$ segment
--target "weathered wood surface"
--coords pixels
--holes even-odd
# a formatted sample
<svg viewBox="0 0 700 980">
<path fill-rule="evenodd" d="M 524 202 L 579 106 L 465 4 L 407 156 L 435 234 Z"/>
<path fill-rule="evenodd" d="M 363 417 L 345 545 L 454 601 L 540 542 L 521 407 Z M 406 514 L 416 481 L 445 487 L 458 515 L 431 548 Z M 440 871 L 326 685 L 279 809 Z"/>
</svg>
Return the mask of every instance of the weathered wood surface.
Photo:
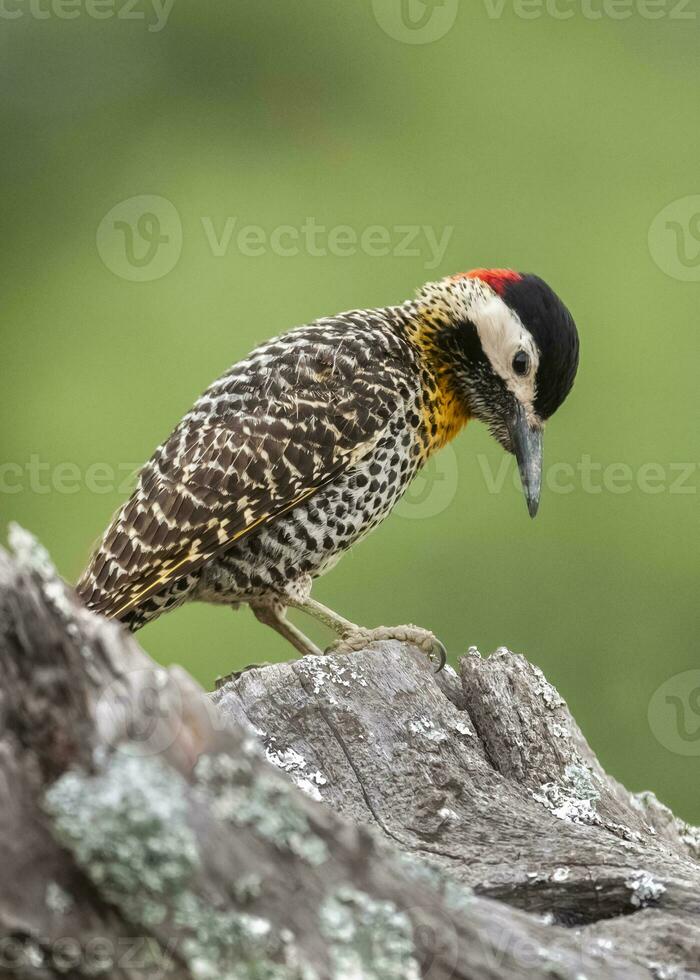
<svg viewBox="0 0 700 980">
<path fill-rule="evenodd" d="M 455 671 L 435 675 L 420 653 L 390 642 L 349 656 L 311 658 L 247 671 L 208 697 L 182 670 L 158 668 L 123 630 L 81 609 L 32 539 L 18 531 L 13 535 L 14 558 L 0 550 L 0 978 L 215 978 L 219 980 L 360 980 L 566 978 L 689 980 L 700 976 L 700 836 L 649 795 L 633 796 L 603 772 L 559 696 L 536 668 L 504 650 L 487 659 L 470 652 Z"/>
</svg>

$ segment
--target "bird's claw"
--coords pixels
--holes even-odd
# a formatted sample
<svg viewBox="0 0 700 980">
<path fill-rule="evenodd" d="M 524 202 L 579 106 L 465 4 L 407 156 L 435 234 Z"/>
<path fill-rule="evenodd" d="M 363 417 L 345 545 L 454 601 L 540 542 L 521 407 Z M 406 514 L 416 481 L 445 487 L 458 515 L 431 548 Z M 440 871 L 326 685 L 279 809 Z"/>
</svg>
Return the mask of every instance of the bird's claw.
<svg viewBox="0 0 700 980">
<path fill-rule="evenodd" d="M 245 672 L 252 670 L 272 666 L 272 662 L 268 661 L 263 661 L 256 663 L 251 663 L 226 675 L 220 675 L 216 677 L 214 684 L 216 692 L 228 684 L 239 679 Z"/>
<path fill-rule="evenodd" d="M 365 648 L 372 643 L 388 640 L 394 640 L 416 646 L 426 654 L 431 662 L 439 664 L 435 672 L 439 673 L 446 664 L 447 654 L 445 646 L 431 631 L 412 625 L 391 627 L 380 627 L 373 629 L 358 628 L 345 634 L 338 640 L 329 646 L 325 652 L 329 654 L 348 653 L 355 652 Z"/>
<path fill-rule="evenodd" d="M 433 663 L 437 657 L 438 665 L 435 673 L 439 673 L 445 667 L 447 660 L 447 650 L 444 644 L 439 639 L 435 638 L 434 648 L 433 652 L 428 654 L 429 658 Z"/>
</svg>

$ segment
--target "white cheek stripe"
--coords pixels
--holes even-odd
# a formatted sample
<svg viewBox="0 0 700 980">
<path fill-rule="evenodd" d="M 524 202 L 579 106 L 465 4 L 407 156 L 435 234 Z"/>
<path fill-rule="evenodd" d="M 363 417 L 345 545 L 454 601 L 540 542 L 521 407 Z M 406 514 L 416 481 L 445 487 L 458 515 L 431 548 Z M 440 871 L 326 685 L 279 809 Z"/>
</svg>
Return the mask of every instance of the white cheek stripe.
<svg viewBox="0 0 700 980">
<path fill-rule="evenodd" d="M 493 294 L 489 296 L 475 296 L 470 306 L 470 318 L 476 327 L 484 353 L 488 358 L 494 371 L 503 379 L 509 389 L 526 409 L 528 416 L 534 415 L 535 380 L 539 359 L 539 353 L 532 337 L 518 317 L 499 296 Z M 528 374 L 524 376 L 517 375 L 512 368 L 513 357 L 518 350 L 525 350 L 530 357 L 531 365 Z"/>
</svg>

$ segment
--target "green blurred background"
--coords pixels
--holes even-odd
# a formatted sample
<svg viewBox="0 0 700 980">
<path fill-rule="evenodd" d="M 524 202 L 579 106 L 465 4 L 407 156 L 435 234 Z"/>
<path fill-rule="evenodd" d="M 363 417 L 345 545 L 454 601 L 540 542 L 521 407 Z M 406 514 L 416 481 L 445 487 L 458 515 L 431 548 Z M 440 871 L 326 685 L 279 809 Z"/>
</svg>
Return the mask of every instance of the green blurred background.
<svg viewBox="0 0 700 980">
<path fill-rule="evenodd" d="M 0 19 L 3 214 L 0 439 L 2 525 L 14 519 L 40 536 L 66 578 L 76 579 L 94 542 L 127 492 L 124 477 L 148 457 L 204 387 L 259 340 L 323 314 L 402 301 L 424 281 L 484 264 L 535 271 L 552 283 L 575 313 L 583 351 L 576 387 L 546 433 L 546 462 L 601 466 L 589 478 L 552 470 L 538 518 L 531 523 L 509 467 L 501 492 L 493 492 L 504 456 L 477 424 L 467 428 L 389 520 L 315 587 L 317 597 L 363 625 L 417 622 L 436 630 L 455 658 L 473 643 L 485 654 L 503 643 L 537 663 L 560 690 L 605 766 L 632 789 L 652 789 L 686 819 L 700 820 L 700 718 L 697 697 L 698 405 L 698 301 L 700 290 L 699 172 L 698 18 L 677 20 L 670 1 L 661 19 L 585 17 L 523 19 L 508 2 L 501 16 L 481 1 L 422 10 L 418 0 L 408 14 L 456 19 L 444 36 L 423 36 L 400 21 L 399 0 L 313 2 L 177 0 L 161 30 L 149 0 L 132 9 L 143 19 L 95 19 L 82 4 L 73 18 L 35 16 L 23 0 L 7 3 L 22 16 Z M 148 626 L 138 638 L 159 661 L 182 663 L 204 683 L 251 661 L 290 658 L 283 641 L 243 612 L 193 605 Z M 346 246 L 347 254 L 312 255 L 302 242 L 292 256 L 268 244 L 259 255 L 243 255 L 235 234 L 244 225 L 301 228 L 308 217 L 324 227 L 386 228 L 389 255 Z M 152 209 L 169 239 L 152 270 L 147 264 L 149 224 L 133 238 L 142 266 L 125 261 L 126 235 L 101 222 L 116 204 L 141 195 L 163 197 L 175 207 L 174 225 L 157 199 Z M 449 243 L 437 266 L 422 231 L 406 256 L 396 227 L 448 228 Z M 210 247 L 229 217 L 238 221 L 228 248 Z M 640 467 L 656 463 L 656 493 L 639 488 Z M 176 248 L 180 222 L 182 253 L 169 273 L 168 248 Z M 656 214 L 680 201 L 651 229 Z"/>
</svg>

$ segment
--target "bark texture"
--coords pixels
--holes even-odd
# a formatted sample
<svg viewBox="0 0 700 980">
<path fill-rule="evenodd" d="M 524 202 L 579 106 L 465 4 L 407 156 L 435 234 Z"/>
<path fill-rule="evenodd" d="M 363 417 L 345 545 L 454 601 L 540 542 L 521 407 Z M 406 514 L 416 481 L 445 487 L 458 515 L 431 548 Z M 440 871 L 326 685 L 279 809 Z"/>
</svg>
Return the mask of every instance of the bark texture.
<svg viewBox="0 0 700 980">
<path fill-rule="evenodd" d="M 420 652 L 391 642 L 347 656 L 311 658 L 246 671 L 207 696 L 183 670 L 158 668 L 122 628 L 82 609 L 36 542 L 18 528 L 12 535 L 13 556 L 0 549 L 0 978 L 194 978 L 198 980 L 366 980 L 557 978 L 564 980 L 700 980 L 700 833 L 678 820 L 650 794 L 632 795 L 603 771 L 560 697 L 538 669 L 504 649 L 485 659 L 471 650 L 455 670 L 436 675 Z"/>
</svg>

